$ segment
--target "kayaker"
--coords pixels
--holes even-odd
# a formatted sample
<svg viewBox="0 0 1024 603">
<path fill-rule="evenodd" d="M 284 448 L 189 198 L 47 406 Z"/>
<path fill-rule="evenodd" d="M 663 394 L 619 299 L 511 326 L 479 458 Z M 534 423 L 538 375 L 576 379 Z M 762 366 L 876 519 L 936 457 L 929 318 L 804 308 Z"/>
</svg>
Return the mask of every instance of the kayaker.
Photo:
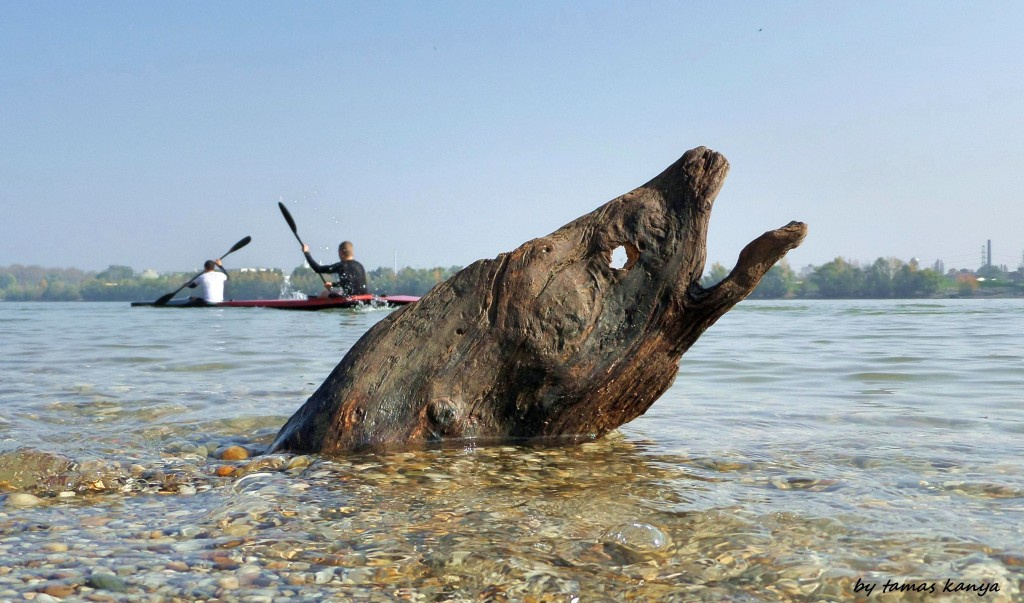
<svg viewBox="0 0 1024 603">
<path fill-rule="evenodd" d="M 349 241 L 343 241 L 338 247 L 339 262 L 325 266 L 318 264 L 310 254 L 308 245 L 302 244 L 302 250 L 311 269 L 317 273 L 326 274 L 335 274 L 337 277 L 335 281 L 326 281 L 325 290 L 320 293 L 320 297 L 339 294 L 344 296 L 363 295 L 368 293 L 365 271 L 361 263 L 354 259 L 354 245 Z M 337 292 L 330 292 L 331 287 L 338 288 Z"/>
<path fill-rule="evenodd" d="M 224 301 L 224 284 L 229 278 L 222 265 L 222 260 L 207 260 L 204 264 L 204 272 L 186 286 L 192 288 L 201 287 L 201 296 L 191 296 L 190 300 L 195 303 L 216 304 Z"/>
</svg>

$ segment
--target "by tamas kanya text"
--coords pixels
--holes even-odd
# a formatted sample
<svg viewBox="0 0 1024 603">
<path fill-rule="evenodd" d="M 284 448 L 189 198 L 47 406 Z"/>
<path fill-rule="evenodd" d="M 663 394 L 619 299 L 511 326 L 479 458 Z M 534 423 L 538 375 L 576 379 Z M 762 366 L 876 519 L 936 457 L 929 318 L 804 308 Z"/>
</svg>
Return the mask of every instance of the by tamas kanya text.
<svg viewBox="0 0 1024 603">
<path fill-rule="evenodd" d="M 854 586 L 854 593 L 869 597 L 875 594 L 883 594 L 912 592 L 932 594 L 967 593 L 973 593 L 981 596 L 1000 591 L 999 583 L 995 582 L 966 582 L 953 579 L 932 582 L 924 581 L 908 581 L 904 582 L 888 579 L 884 582 L 866 582 L 858 578 Z"/>
</svg>

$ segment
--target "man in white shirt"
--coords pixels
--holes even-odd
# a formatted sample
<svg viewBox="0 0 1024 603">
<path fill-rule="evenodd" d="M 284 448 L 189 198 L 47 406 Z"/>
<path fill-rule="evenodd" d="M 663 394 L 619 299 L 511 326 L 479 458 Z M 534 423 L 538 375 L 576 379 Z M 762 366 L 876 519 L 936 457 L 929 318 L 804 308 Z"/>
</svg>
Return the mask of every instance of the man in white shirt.
<svg viewBox="0 0 1024 603">
<path fill-rule="evenodd" d="M 201 287 L 201 296 L 190 296 L 191 301 L 198 303 L 215 304 L 224 301 L 224 283 L 228 280 L 228 276 L 222 265 L 221 259 L 216 260 L 207 260 L 204 264 L 204 272 L 187 285 L 191 288 Z M 221 272 L 216 272 L 218 268 Z"/>
</svg>

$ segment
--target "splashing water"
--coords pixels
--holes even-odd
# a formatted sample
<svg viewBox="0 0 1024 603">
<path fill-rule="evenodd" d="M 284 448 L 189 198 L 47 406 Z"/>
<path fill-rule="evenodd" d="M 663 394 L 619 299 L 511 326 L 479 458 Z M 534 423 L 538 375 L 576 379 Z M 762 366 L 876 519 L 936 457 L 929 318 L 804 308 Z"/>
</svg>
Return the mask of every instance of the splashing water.
<svg viewBox="0 0 1024 603">
<path fill-rule="evenodd" d="M 279 297 L 280 299 L 303 300 L 307 298 L 307 295 L 303 292 L 292 287 L 290 280 L 290 275 L 285 275 L 281 287 Z"/>
</svg>

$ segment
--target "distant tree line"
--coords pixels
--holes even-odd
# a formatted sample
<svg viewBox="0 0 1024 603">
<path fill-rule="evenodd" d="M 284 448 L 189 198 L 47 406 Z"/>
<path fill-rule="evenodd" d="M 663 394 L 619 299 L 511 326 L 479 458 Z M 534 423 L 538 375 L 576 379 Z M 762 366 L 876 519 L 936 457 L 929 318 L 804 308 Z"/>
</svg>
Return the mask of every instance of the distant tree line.
<svg viewBox="0 0 1024 603">
<path fill-rule="evenodd" d="M 765 276 L 750 297 L 754 299 L 814 298 L 914 298 L 1024 295 L 1024 268 L 1011 272 L 1004 267 L 987 266 L 977 270 L 951 270 L 943 274 L 932 268 L 921 268 L 916 261 L 904 262 L 894 258 L 880 258 L 866 266 L 840 257 L 821 266 L 808 266 L 797 272 L 784 261 L 773 267 Z M 180 287 L 196 273 L 157 274 L 151 271 L 137 273 L 129 266 L 113 265 L 101 272 L 85 272 L 74 268 L 58 269 L 35 266 L 12 265 L 0 268 L 0 301 L 126 301 L 153 300 Z M 281 269 L 231 270 L 225 296 L 235 299 L 271 299 L 317 293 L 324 287 L 319 277 L 305 265 L 286 275 Z M 422 295 L 458 271 L 459 266 L 423 269 L 405 268 L 398 271 L 383 267 L 368 271 L 368 284 L 372 292 L 379 294 Z M 730 269 L 715 262 L 702 280 L 702 286 L 711 287 L 727 276 Z M 185 297 L 192 290 L 185 288 L 178 296 Z"/>
<path fill-rule="evenodd" d="M 139 301 L 154 300 L 177 289 L 194 276 L 197 272 L 157 274 L 150 271 L 137 273 L 129 266 L 113 265 L 101 272 L 86 272 L 76 269 L 59 269 L 34 266 L 13 265 L 0 268 L 0 300 L 9 301 Z M 233 299 L 273 299 L 318 293 L 324 286 L 320 278 L 308 267 L 300 266 L 287 275 L 281 269 L 259 269 L 229 270 L 229 280 L 225 289 L 225 297 Z M 379 268 L 368 272 L 367 279 L 371 292 L 382 294 L 422 295 L 435 285 L 446 279 L 460 269 L 456 266 L 445 268 L 419 269 L 403 268 L 396 274 L 392 268 Z M 186 298 L 192 290 L 186 287 L 177 296 Z"/>
<path fill-rule="evenodd" d="M 437 284 L 445 280 L 461 269 L 458 265 L 445 268 L 439 267 L 427 269 L 402 268 L 397 273 L 391 268 L 380 267 L 367 272 L 368 287 L 372 293 L 380 295 L 409 295 L 422 296 Z M 292 291 L 311 293 L 316 293 L 323 288 L 323 282 L 318 275 L 306 266 L 300 266 L 292 271 L 289 277 L 288 284 Z M 325 275 L 329 281 L 329 275 Z"/>
<path fill-rule="evenodd" d="M 868 299 L 991 296 L 1009 296 L 1024 295 L 1024 266 L 1011 273 L 1005 267 L 987 266 L 975 271 L 965 270 L 951 270 L 943 274 L 933 268 L 921 268 L 916 260 L 904 262 L 895 258 L 879 258 L 869 265 L 864 266 L 840 257 L 821 266 L 807 266 L 798 273 L 783 261 L 772 267 L 749 297 L 753 299 L 805 298 L 810 299 Z M 716 262 L 702 280 L 702 286 L 709 287 L 719 282 L 731 271 Z"/>
</svg>

